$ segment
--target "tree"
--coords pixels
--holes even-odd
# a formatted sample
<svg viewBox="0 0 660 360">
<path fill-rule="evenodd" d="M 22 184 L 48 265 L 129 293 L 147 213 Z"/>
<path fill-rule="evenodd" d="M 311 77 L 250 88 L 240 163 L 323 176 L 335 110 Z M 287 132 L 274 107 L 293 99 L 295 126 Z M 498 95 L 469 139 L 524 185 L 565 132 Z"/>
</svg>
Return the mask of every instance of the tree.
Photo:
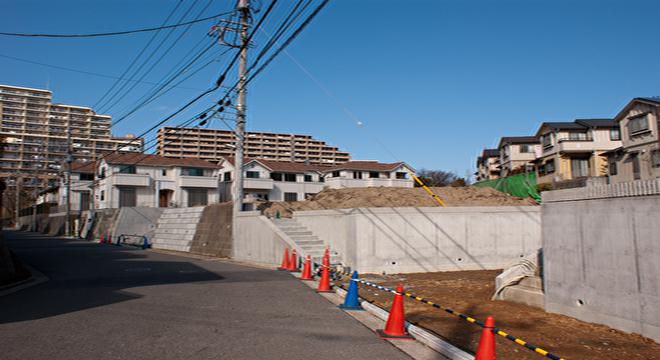
<svg viewBox="0 0 660 360">
<path fill-rule="evenodd" d="M 466 186 L 466 180 L 460 177 L 456 173 L 439 170 L 434 170 L 422 169 L 416 174 L 425 185 L 433 187 L 452 186 Z M 414 185 L 419 186 L 419 183 Z"/>
</svg>

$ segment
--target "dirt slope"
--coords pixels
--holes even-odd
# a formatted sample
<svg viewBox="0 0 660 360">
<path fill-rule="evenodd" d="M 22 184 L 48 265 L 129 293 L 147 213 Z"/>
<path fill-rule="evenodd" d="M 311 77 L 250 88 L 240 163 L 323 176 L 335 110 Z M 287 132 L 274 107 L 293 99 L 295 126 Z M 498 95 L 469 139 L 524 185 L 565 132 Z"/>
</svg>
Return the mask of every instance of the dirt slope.
<svg viewBox="0 0 660 360">
<path fill-rule="evenodd" d="M 264 203 L 258 208 L 264 210 L 266 214 L 272 216 L 278 211 L 283 216 L 290 216 L 292 211 L 350 208 L 379 207 L 430 207 L 439 206 L 436 201 L 421 188 L 401 188 L 374 187 L 366 188 L 325 189 L 314 196 L 308 201 Z M 460 187 L 436 187 L 431 190 L 443 200 L 448 207 L 457 206 L 536 206 L 535 202 L 529 199 L 517 198 L 490 188 Z"/>
</svg>

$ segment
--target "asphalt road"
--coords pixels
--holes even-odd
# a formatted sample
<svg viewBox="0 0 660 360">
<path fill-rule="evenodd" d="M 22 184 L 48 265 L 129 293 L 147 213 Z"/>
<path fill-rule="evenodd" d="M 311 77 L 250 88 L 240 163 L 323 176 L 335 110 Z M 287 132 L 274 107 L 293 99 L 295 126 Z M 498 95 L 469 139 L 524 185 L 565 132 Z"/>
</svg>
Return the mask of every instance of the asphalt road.
<svg viewBox="0 0 660 360">
<path fill-rule="evenodd" d="M 8 232 L 6 236 L 7 244 L 22 260 L 46 275 L 50 281 L 0 297 L 0 358 L 6 359 L 410 359 L 406 355 L 325 300 L 308 287 L 285 273 L 248 267 L 220 261 L 199 260 L 159 253 L 42 236 L 28 233 Z"/>
</svg>

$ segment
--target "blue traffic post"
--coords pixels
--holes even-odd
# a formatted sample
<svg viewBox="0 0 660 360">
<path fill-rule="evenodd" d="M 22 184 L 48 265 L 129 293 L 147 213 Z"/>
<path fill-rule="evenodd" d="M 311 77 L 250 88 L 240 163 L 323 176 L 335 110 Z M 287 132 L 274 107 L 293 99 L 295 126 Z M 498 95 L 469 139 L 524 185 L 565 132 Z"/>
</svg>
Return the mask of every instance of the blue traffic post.
<svg viewBox="0 0 660 360">
<path fill-rule="evenodd" d="M 339 308 L 346 310 L 364 310 L 360 304 L 358 296 L 358 281 L 359 279 L 357 271 L 354 271 L 351 278 L 349 287 L 346 295 L 344 304 L 340 305 L 339 304 Z"/>
<path fill-rule="evenodd" d="M 147 249 L 151 246 L 150 245 L 146 236 L 143 236 L 143 242 L 142 249 Z"/>
</svg>

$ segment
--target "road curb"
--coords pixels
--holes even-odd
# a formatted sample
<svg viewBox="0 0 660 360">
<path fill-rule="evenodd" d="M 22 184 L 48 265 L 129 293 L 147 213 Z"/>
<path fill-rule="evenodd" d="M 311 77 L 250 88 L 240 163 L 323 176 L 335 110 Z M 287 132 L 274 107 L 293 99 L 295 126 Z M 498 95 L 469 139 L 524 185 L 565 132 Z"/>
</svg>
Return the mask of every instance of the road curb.
<svg viewBox="0 0 660 360">
<path fill-rule="evenodd" d="M 406 328 L 411 335 L 418 341 L 445 356 L 453 360 L 474 360 L 474 356 L 458 348 L 430 332 L 420 327 L 405 321 Z M 361 301 L 361 306 L 368 312 L 384 321 L 388 320 L 389 312 L 375 305 L 364 300 Z M 346 291 L 340 288 L 336 288 L 337 294 L 342 298 L 346 296 Z"/>
<path fill-rule="evenodd" d="M 8 295 L 48 281 L 50 279 L 42 273 L 37 270 L 33 267 L 23 262 L 22 265 L 27 268 L 31 275 L 29 278 L 18 282 L 0 287 L 0 297 Z"/>
</svg>

